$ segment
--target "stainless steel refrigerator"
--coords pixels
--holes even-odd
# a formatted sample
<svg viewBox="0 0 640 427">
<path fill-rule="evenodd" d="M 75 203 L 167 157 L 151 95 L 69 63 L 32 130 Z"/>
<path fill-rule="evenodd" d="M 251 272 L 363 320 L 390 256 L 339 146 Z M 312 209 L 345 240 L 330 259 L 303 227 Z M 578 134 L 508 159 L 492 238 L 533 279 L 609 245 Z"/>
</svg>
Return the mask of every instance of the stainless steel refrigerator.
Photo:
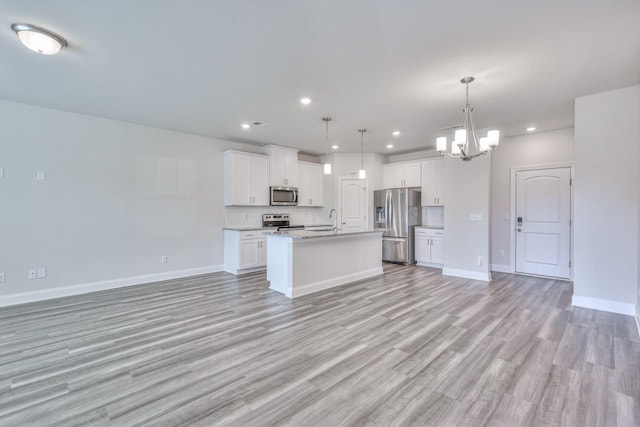
<svg viewBox="0 0 640 427">
<path fill-rule="evenodd" d="M 374 213 L 375 229 L 384 229 L 383 238 L 383 260 L 386 261 L 407 264 L 415 264 L 414 239 L 414 227 L 421 224 L 420 208 L 421 204 L 421 193 L 419 188 L 399 188 L 374 191 Z"/>
</svg>

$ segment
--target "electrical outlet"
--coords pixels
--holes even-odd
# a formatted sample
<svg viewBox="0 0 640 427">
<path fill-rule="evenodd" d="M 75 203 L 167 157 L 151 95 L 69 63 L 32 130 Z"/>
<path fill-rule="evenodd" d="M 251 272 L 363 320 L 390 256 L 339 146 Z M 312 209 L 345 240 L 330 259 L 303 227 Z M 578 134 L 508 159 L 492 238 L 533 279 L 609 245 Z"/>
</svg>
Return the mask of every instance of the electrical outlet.
<svg viewBox="0 0 640 427">
<path fill-rule="evenodd" d="M 45 181 L 46 179 L 46 172 L 44 171 L 37 171 L 36 175 L 36 179 L 39 181 Z"/>
<path fill-rule="evenodd" d="M 32 269 L 28 271 L 28 278 L 31 279 L 36 279 L 37 277 L 37 271 L 34 269 Z"/>
<path fill-rule="evenodd" d="M 47 276 L 47 270 L 44 268 L 38 268 L 37 271 L 37 278 L 39 279 L 48 277 Z"/>
<path fill-rule="evenodd" d="M 0 168 L 0 178 L 4 178 L 4 168 Z"/>
<path fill-rule="evenodd" d="M 478 266 L 482 266 L 483 264 L 483 258 L 482 256 L 478 256 Z"/>
<path fill-rule="evenodd" d="M 5 281 L 5 274 L 4 272 L 0 272 L 0 283 L 4 283 Z"/>
<path fill-rule="evenodd" d="M 500 257 L 505 257 L 505 252 L 504 250 L 501 250 L 499 251 Z"/>
<path fill-rule="evenodd" d="M 167 263 L 168 261 L 167 256 L 161 256 L 161 263 Z"/>
</svg>

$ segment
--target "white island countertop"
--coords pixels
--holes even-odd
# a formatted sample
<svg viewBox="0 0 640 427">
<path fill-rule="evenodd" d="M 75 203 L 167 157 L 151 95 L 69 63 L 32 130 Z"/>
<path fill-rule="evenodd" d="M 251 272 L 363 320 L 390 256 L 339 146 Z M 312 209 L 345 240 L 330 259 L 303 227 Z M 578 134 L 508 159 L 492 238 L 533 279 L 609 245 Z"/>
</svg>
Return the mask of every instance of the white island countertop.
<svg viewBox="0 0 640 427">
<path fill-rule="evenodd" d="M 303 230 L 285 230 L 272 233 L 269 236 L 296 239 L 304 239 L 321 238 L 341 236 L 360 234 L 378 233 L 382 233 L 384 230 L 368 230 L 350 229 L 328 230 L 312 230 L 307 229 Z"/>
</svg>

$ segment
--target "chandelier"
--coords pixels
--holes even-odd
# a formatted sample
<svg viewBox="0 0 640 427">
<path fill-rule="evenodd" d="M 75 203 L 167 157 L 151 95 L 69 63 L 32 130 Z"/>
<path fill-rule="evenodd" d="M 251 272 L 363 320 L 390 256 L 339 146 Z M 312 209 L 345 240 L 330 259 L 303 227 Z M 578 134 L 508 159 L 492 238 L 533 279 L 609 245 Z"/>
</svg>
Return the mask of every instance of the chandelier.
<svg viewBox="0 0 640 427">
<path fill-rule="evenodd" d="M 486 137 L 478 138 L 476 128 L 471 114 L 474 110 L 469 103 L 469 84 L 474 81 L 474 77 L 470 76 L 461 79 L 460 82 L 466 85 L 466 104 L 463 110 L 463 117 L 462 122 L 455 132 L 451 147 L 451 153 L 447 153 L 447 141 L 446 137 L 438 137 L 436 140 L 436 150 L 442 155 L 446 154 L 452 157 L 460 159 L 464 161 L 469 161 L 477 157 L 484 155 L 499 144 L 499 130 L 489 130 Z"/>
</svg>

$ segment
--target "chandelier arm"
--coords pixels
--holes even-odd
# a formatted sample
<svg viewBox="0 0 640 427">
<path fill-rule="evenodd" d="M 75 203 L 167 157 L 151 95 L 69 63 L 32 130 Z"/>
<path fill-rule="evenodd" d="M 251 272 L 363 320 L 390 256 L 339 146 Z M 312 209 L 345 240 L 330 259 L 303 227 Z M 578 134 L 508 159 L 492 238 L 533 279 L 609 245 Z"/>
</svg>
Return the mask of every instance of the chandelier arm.
<svg viewBox="0 0 640 427">
<path fill-rule="evenodd" d="M 481 151 L 480 150 L 479 139 L 477 133 L 476 127 L 472 117 L 470 117 L 471 129 L 473 135 L 474 145 L 477 152 Z"/>
</svg>

